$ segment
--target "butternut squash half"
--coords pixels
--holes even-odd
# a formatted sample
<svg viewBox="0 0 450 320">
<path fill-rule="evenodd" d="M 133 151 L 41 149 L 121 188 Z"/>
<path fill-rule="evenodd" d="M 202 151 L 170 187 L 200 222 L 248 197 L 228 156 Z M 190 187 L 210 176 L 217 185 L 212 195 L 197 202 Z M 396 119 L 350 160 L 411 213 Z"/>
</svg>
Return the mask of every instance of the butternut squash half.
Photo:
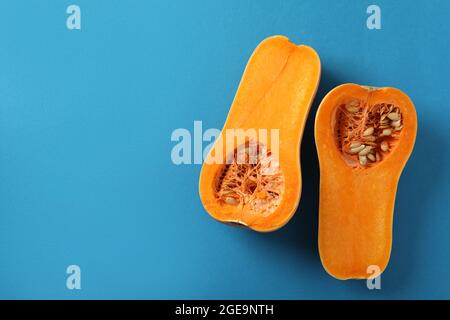
<svg viewBox="0 0 450 320">
<path fill-rule="evenodd" d="M 316 52 L 310 47 L 303 45 L 295 45 L 283 36 L 273 36 L 262 41 L 254 51 L 247 65 L 224 126 L 204 162 L 199 179 L 199 194 L 205 210 L 215 219 L 228 224 L 244 226 L 260 232 L 266 232 L 275 230 L 286 224 L 295 212 L 299 202 L 301 190 L 300 144 L 309 110 L 317 89 L 320 77 L 320 61 Z M 244 138 L 240 138 L 237 132 L 244 133 Z"/>
<path fill-rule="evenodd" d="M 338 279 L 367 278 L 375 273 L 381 274 L 387 266 L 391 251 L 392 237 L 393 212 L 398 182 L 402 171 L 413 149 L 417 128 L 417 120 L 415 108 L 409 97 L 398 89 L 390 88 L 374 88 L 351 84 L 344 84 L 332 90 L 321 102 L 315 119 L 315 137 L 320 166 L 319 242 L 319 248 L 322 264 L 328 273 Z"/>
</svg>

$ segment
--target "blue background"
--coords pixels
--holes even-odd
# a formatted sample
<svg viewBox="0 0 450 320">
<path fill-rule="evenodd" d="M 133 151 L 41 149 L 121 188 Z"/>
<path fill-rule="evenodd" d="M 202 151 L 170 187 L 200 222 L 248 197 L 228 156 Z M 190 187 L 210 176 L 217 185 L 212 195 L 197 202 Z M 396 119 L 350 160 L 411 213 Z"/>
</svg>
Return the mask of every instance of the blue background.
<svg viewBox="0 0 450 320">
<path fill-rule="evenodd" d="M 382 9 L 382 30 L 366 29 L 366 9 L 373 1 L 111 1 L 76 0 L 82 11 L 82 31 L 69 31 L 65 26 L 69 1 L 11 1 L 0 1 L 0 298 L 323 298 L 450 298 L 450 231 L 449 198 L 450 112 L 449 107 L 450 1 L 374 1 Z M 274 233 L 262 234 L 223 225 L 210 218 L 203 209 L 197 191 L 200 165 L 174 166 L 171 161 L 171 133 L 176 128 L 193 129 L 193 120 L 202 120 L 204 129 L 222 126 L 247 60 L 257 44 L 266 37 L 275 34 L 287 35 L 293 42 L 308 44 L 316 49 L 322 60 L 322 78 L 302 143 L 303 192 L 298 212 L 288 225 Z M 382 278 L 382 290 L 368 291 L 364 281 L 338 281 L 327 275 L 320 264 L 317 247 L 318 166 L 313 138 L 313 118 L 319 102 L 330 89 L 345 82 L 397 87 L 405 91 L 416 104 L 419 120 L 419 130 L 415 149 L 400 180 L 395 209 L 393 250 L 389 266 Z M 82 271 L 82 290 L 66 289 L 66 266 L 78 264 Z"/>
</svg>

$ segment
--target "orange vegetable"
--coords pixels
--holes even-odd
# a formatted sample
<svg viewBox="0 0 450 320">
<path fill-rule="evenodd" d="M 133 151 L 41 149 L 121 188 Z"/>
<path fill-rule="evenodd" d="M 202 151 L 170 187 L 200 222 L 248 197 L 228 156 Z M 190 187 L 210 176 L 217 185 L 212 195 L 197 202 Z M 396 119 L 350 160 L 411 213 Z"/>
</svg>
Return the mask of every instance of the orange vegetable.
<svg viewBox="0 0 450 320">
<path fill-rule="evenodd" d="M 369 266 L 377 266 L 381 273 L 386 267 L 391 253 L 393 213 L 398 182 L 402 171 L 413 149 L 416 137 L 417 125 L 416 111 L 410 98 L 399 90 L 392 88 L 374 88 L 361 86 L 354 84 L 344 84 L 334 89 L 323 99 L 317 112 L 315 124 L 315 136 L 320 166 L 319 244 L 320 256 L 324 267 L 328 273 L 339 279 L 366 278 L 370 277 Z"/>
<path fill-rule="evenodd" d="M 309 110 L 317 88 L 320 76 L 320 63 L 318 55 L 312 48 L 302 45 L 297 46 L 282 36 L 273 36 L 262 41 L 251 56 L 244 73 L 221 134 L 217 139 L 202 167 L 199 184 L 200 197 L 206 211 L 214 218 L 225 223 L 244 226 L 257 231 L 271 231 L 279 228 L 289 221 L 298 206 L 301 190 L 301 173 L 299 157 L 300 144 Z M 261 139 L 261 135 L 247 137 L 240 141 L 235 137 L 227 137 L 227 129 L 256 130 L 259 135 L 260 129 L 267 130 L 267 139 Z M 235 146 L 230 150 L 225 147 L 230 144 Z M 231 159 L 229 163 L 224 164 L 226 159 Z M 236 161 L 240 157 L 246 161 Z"/>
</svg>

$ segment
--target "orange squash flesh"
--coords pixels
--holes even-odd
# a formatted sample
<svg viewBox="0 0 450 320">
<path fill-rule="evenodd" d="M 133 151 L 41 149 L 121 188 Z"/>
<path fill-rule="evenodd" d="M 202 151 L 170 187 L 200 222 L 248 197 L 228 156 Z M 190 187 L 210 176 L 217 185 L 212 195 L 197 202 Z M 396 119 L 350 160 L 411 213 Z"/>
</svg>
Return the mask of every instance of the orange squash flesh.
<svg viewBox="0 0 450 320">
<path fill-rule="evenodd" d="M 214 218 L 224 223 L 242 225 L 257 231 L 265 232 L 277 229 L 284 225 L 295 212 L 300 198 L 301 186 L 301 173 L 299 157 L 300 143 L 308 113 L 317 88 L 320 76 L 320 59 L 312 48 L 302 45 L 297 46 L 281 35 L 264 39 L 253 52 L 245 70 L 221 134 L 217 139 L 202 167 L 199 182 L 199 194 L 205 210 Z M 281 181 L 277 201 L 270 212 L 260 212 L 248 203 L 230 204 L 218 197 L 218 180 L 227 173 L 223 163 L 209 163 L 215 153 L 221 150 L 226 158 L 225 146 L 228 142 L 225 133 L 226 129 L 264 129 L 268 130 L 279 129 L 279 147 L 278 158 Z M 264 207 L 264 198 L 269 194 L 265 191 L 256 189 L 247 197 L 260 197 Z M 266 145 L 270 148 L 272 138 L 269 133 Z M 260 141 L 252 141 L 258 145 Z"/>
<path fill-rule="evenodd" d="M 368 271 L 368 266 L 377 266 L 382 273 L 387 266 L 391 251 L 393 215 L 397 185 L 402 171 L 413 149 L 417 130 L 417 120 L 415 108 L 409 97 L 399 90 L 392 88 L 372 88 L 351 84 L 344 84 L 331 91 L 323 100 L 317 112 L 315 124 L 315 137 L 320 166 L 319 242 L 319 248 L 322 264 L 328 273 L 338 279 L 367 278 L 371 275 Z M 338 124 L 342 117 L 361 119 L 360 124 L 370 117 L 374 118 L 375 130 L 367 131 L 377 137 L 373 144 L 371 160 L 351 152 L 361 150 L 357 143 L 353 142 L 354 149 L 349 149 L 351 145 L 345 144 L 350 135 L 358 136 L 361 141 L 366 136 L 356 134 L 354 130 L 368 130 L 367 128 L 353 125 L 347 128 Z M 385 109 L 402 116 L 398 121 L 396 115 L 381 117 L 380 105 Z M 359 101 L 358 109 L 351 109 L 352 101 Z M 368 108 L 374 108 L 372 114 L 367 113 Z M 381 149 L 384 140 L 385 149 Z M 389 130 L 384 133 L 391 135 L 384 135 L 383 130 Z"/>
</svg>

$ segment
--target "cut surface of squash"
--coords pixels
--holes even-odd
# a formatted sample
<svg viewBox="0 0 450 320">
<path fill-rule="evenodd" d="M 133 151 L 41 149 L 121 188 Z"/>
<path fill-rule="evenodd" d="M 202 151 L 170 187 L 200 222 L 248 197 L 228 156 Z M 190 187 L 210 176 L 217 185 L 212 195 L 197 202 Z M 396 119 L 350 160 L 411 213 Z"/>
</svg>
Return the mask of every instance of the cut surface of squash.
<svg viewBox="0 0 450 320">
<path fill-rule="evenodd" d="M 259 44 L 249 60 L 220 136 L 216 140 L 203 164 L 199 181 L 199 192 L 202 203 L 206 211 L 217 220 L 232 225 L 241 225 L 257 231 L 273 231 L 287 223 L 297 209 L 301 193 L 300 144 L 305 124 L 320 78 L 320 61 L 316 52 L 308 46 L 296 45 L 283 36 L 274 36 L 266 39 Z"/>
<path fill-rule="evenodd" d="M 354 84 L 344 84 L 332 90 L 322 101 L 317 112 L 315 124 L 315 137 L 320 166 L 319 240 L 319 250 L 322 263 L 327 272 L 338 279 L 366 278 L 372 275 L 371 270 L 383 272 L 387 265 L 391 253 L 393 213 L 398 182 L 402 171 L 413 149 L 417 130 L 417 118 L 415 108 L 410 98 L 398 89 L 366 87 Z"/>
</svg>

